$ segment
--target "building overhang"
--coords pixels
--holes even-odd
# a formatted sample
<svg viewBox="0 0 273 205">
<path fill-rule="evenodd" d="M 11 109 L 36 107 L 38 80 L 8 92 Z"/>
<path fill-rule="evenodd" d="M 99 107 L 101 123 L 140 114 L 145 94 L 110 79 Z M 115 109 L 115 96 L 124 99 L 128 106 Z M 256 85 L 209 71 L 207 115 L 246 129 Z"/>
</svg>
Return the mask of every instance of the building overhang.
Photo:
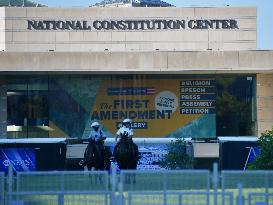
<svg viewBox="0 0 273 205">
<path fill-rule="evenodd" d="M 115 74 L 143 73 L 152 74 L 194 74 L 243 73 L 273 73 L 273 50 L 255 50 L 251 51 L 165 51 L 130 52 L 40 52 L 0 52 L 0 72 L 14 74 L 20 72 L 32 72 L 37 73 L 48 72 L 57 74 L 66 72 L 77 73 L 83 73 L 104 74 L 102 73 Z"/>
</svg>

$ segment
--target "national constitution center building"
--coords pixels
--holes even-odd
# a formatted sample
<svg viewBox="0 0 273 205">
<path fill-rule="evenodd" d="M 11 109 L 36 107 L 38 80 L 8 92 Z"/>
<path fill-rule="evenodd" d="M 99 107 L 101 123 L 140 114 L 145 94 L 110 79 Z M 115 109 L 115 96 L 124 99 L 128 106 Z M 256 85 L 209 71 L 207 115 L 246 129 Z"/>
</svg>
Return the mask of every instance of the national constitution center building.
<svg viewBox="0 0 273 205">
<path fill-rule="evenodd" d="M 118 4 L 114 6 L 98 5 L 88 8 L 9 7 L 0 7 L 0 138 L 49 138 L 64 137 L 68 139 L 87 139 L 92 121 L 99 121 L 109 137 L 114 137 L 119 124 L 125 118 L 131 118 L 136 138 L 160 138 L 189 137 L 197 141 L 205 141 L 204 146 L 219 136 L 258 136 L 273 125 L 273 51 L 257 50 L 257 9 L 252 7 L 189 7 L 185 8 L 169 7 L 130 7 Z"/>
</svg>

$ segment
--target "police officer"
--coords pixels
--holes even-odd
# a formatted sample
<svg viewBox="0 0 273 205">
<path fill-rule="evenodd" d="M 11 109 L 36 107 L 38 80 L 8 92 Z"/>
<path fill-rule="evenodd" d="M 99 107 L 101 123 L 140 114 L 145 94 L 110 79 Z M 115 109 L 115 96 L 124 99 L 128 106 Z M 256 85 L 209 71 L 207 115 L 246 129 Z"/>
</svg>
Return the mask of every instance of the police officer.
<svg viewBox="0 0 273 205">
<path fill-rule="evenodd" d="M 115 140 L 117 141 L 119 137 L 120 139 L 122 134 L 123 136 L 124 134 L 128 136 L 128 139 L 132 140 L 133 134 L 134 136 L 133 129 L 131 127 L 131 120 L 127 118 L 128 119 L 124 119 L 122 123 L 122 127 L 117 131 Z"/>
<path fill-rule="evenodd" d="M 104 133 L 100 128 L 99 130 L 100 124 L 97 122 L 93 122 L 91 125 L 91 126 L 93 129 L 90 133 L 89 137 L 89 141 L 94 141 L 95 143 L 96 149 L 99 156 L 102 160 L 100 161 L 100 165 L 101 169 L 103 167 L 104 159 L 104 140 L 106 139 L 106 135 Z"/>
<path fill-rule="evenodd" d="M 96 142 L 101 142 L 106 139 L 106 136 L 103 131 L 99 129 L 100 125 L 98 122 L 93 122 L 91 125 L 91 127 L 94 129 L 90 132 L 89 137 L 88 139 L 90 140 L 94 140 Z"/>
<path fill-rule="evenodd" d="M 114 148 L 114 156 L 116 159 L 116 155 L 117 149 L 121 142 L 117 139 L 124 137 L 123 139 L 128 140 L 133 146 L 134 152 L 136 156 L 135 157 L 137 158 L 135 167 L 137 166 L 137 162 L 139 158 L 139 155 L 138 146 L 134 143 L 132 138 L 134 135 L 133 128 L 132 130 L 131 125 L 132 121 L 131 120 L 127 118 L 128 119 L 124 119 L 122 123 L 122 127 L 120 127 L 116 134 L 116 141 L 118 141 L 115 147 Z"/>
<path fill-rule="evenodd" d="M 91 144 L 93 142 L 95 144 L 96 150 L 101 159 L 103 156 L 104 158 L 104 143 L 103 141 L 107 138 L 102 130 L 99 130 L 100 124 L 97 122 L 93 122 L 91 125 L 92 130 L 91 131 L 88 138 L 88 140 Z M 85 166 L 86 164 L 86 160 L 88 159 L 83 159 L 85 160 L 81 160 L 79 163 L 80 166 Z M 104 162 L 99 162 L 102 163 Z"/>
</svg>

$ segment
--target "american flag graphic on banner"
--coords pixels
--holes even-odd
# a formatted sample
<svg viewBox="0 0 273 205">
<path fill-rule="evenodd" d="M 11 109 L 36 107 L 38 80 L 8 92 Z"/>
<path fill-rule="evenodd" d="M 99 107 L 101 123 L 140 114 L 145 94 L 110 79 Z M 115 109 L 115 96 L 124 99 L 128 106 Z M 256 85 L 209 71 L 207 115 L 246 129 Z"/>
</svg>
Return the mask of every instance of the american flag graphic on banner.
<svg viewBox="0 0 273 205">
<path fill-rule="evenodd" d="M 152 87 L 148 87 L 146 90 L 147 95 L 154 95 L 156 91 L 156 89 Z"/>
</svg>

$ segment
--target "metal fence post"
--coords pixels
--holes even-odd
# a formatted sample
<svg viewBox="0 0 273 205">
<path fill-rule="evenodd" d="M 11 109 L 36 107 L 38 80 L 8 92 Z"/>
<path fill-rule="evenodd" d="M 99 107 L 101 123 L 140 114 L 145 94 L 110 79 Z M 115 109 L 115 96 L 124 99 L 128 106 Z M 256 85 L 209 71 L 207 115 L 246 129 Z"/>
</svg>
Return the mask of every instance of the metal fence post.
<svg viewBox="0 0 273 205">
<path fill-rule="evenodd" d="M 177 205 L 182 205 L 182 193 L 179 193 L 178 198 L 179 204 Z"/>
<path fill-rule="evenodd" d="M 119 203 L 117 204 L 122 205 L 124 204 L 124 200 L 122 199 L 124 199 L 123 194 L 123 184 L 124 183 L 120 182 L 118 184 L 118 192 L 119 196 L 118 194 L 119 199 Z"/>
<path fill-rule="evenodd" d="M 224 175 L 225 175 L 223 171 L 221 173 L 221 181 L 220 179 L 221 183 L 221 190 L 222 188 L 221 192 L 221 194 L 222 192 L 221 197 L 224 198 L 225 194 L 225 179 Z M 222 201 L 222 205 L 225 205 L 225 201 L 223 200 Z"/>
<path fill-rule="evenodd" d="M 111 199 L 110 203 L 111 205 L 115 205 L 116 204 L 116 200 L 114 199 L 116 199 L 115 194 L 116 189 L 117 177 L 117 169 L 115 164 L 113 162 L 111 165 L 111 195 L 110 199 Z"/>
<path fill-rule="evenodd" d="M 109 191 L 109 175 L 110 177 L 109 173 L 106 173 L 105 176 L 105 183 L 106 181 L 105 188 L 105 203 L 103 204 L 108 205 L 108 201 Z"/>
<path fill-rule="evenodd" d="M 214 205 L 218 205 L 218 165 L 219 164 L 215 163 L 213 165 L 213 174 L 212 179 L 214 194 Z M 224 200 L 224 199 L 225 198 L 221 199 Z"/>
<path fill-rule="evenodd" d="M 238 194 L 236 202 L 237 202 L 237 205 L 244 205 L 244 201 L 243 190 L 243 185 L 242 184 L 238 184 L 237 186 L 238 190 Z"/>
<path fill-rule="evenodd" d="M 131 205 L 132 204 L 131 200 L 132 202 L 132 198 L 131 193 L 128 193 L 128 205 Z"/>
<path fill-rule="evenodd" d="M 60 187 L 60 193 L 58 195 L 58 205 L 64 205 L 64 172 L 61 172 L 61 176 Z"/>
<path fill-rule="evenodd" d="M 7 200 L 8 204 L 11 204 L 12 200 L 13 184 L 13 167 L 11 163 L 9 163 L 8 172 L 8 182 L 7 180 L 8 186 L 8 195 Z"/>
<path fill-rule="evenodd" d="M 269 176 L 268 178 L 269 172 L 266 172 L 265 175 L 265 196 L 266 204 L 269 204 L 269 194 L 268 196 L 269 192 L 269 178 L 268 180 Z"/>
<path fill-rule="evenodd" d="M 4 173 L 0 173 L 0 204 L 3 205 L 4 205 L 4 199 L 5 201 L 4 196 L 4 190 L 5 192 L 4 185 L 5 177 Z"/>
<path fill-rule="evenodd" d="M 163 190 L 164 194 L 163 197 L 164 201 L 164 205 L 167 205 L 167 175 L 166 174 L 168 173 L 164 172 L 163 175 Z"/>
</svg>

